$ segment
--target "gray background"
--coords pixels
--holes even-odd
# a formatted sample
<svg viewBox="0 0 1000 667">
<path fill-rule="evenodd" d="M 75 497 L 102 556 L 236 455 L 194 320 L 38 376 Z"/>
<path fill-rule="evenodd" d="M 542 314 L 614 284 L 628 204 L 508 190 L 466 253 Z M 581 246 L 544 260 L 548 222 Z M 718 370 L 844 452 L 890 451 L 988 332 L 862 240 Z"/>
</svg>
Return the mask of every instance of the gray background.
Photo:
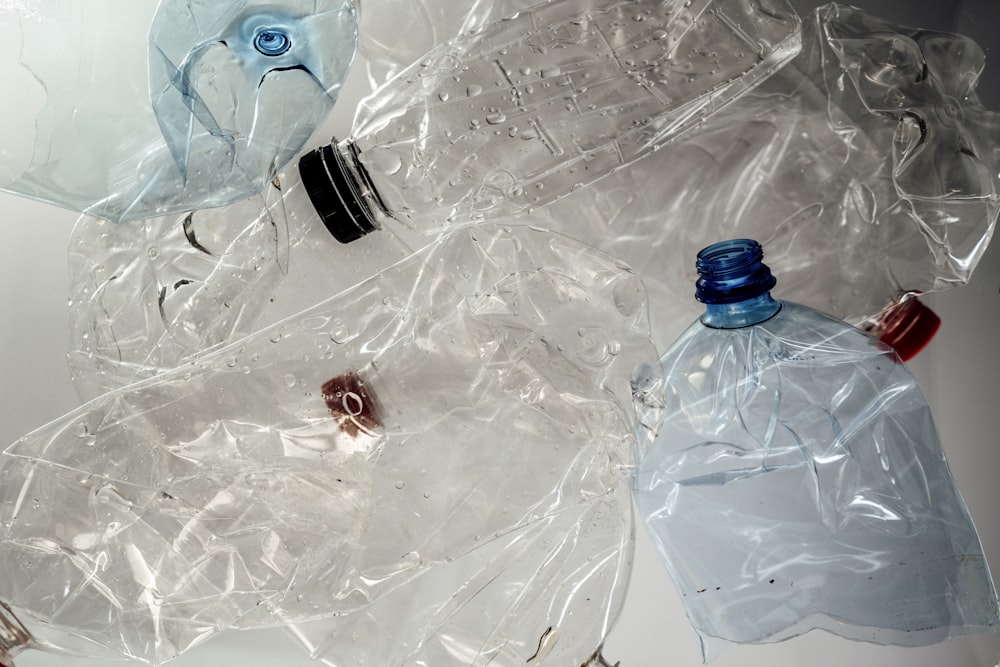
<svg viewBox="0 0 1000 667">
<path fill-rule="evenodd" d="M 65 365 L 67 284 L 66 251 L 68 236 L 76 215 L 53 207 L 0 193 L 0 424 L 0 447 L 77 406 Z M 943 328 L 927 349 L 911 365 L 928 396 L 951 466 L 980 532 L 988 560 L 1000 569 L 1000 523 L 996 516 L 1000 503 L 1000 403 L 997 398 L 1000 372 L 996 333 L 1000 320 L 1000 252 L 994 243 L 969 285 L 928 297 L 925 301 L 943 317 Z M 624 613 L 606 645 L 605 656 L 627 667 L 700 665 L 697 643 L 668 578 L 642 529 L 638 528 L 635 569 Z M 719 667 L 765 665 L 770 667 L 827 666 L 991 667 L 1000 664 L 1000 635 L 954 639 L 923 649 L 899 649 L 846 641 L 820 631 L 781 644 L 735 648 L 711 664 Z M 991 109 L 1000 110 L 999 59 L 1000 4 L 997 0 L 947 1 L 870 1 L 861 4 L 878 15 L 910 25 L 960 32 L 974 37 L 987 50 L 988 62 L 980 97 Z M 277 631 L 225 635 L 172 663 L 179 667 L 214 666 L 313 665 L 290 638 Z M 329 125 L 317 136 L 348 135 L 354 102 L 365 85 L 357 66 Z M 50 665 L 95 666 L 102 662 L 28 653 L 17 659 L 20 667 L 41 667 Z M 821 2 L 794 2 L 803 13 Z M 18 95 L 5 87 L 7 105 Z"/>
</svg>

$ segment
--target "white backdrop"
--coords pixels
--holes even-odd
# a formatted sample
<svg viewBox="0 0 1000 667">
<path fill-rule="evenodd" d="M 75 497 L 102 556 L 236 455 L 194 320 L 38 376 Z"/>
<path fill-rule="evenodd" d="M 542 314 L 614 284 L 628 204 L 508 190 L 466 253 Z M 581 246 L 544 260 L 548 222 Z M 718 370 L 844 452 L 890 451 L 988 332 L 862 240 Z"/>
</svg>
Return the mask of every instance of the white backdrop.
<svg viewBox="0 0 1000 667">
<path fill-rule="evenodd" d="M 66 253 L 68 235 L 77 215 L 0 192 L 0 447 L 78 405 L 65 365 L 67 284 Z M 943 329 L 912 365 L 930 401 L 951 466 L 981 534 L 986 555 L 996 571 L 1000 569 L 1000 405 L 1000 356 L 997 352 L 1000 321 L 1000 252 L 994 243 L 970 285 L 929 297 L 926 302 L 943 317 Z M 605 657 L 626 667 L 688 666 L 700 664 L 697 642 L 684 617 L 680 602 L 641 527 L 637 528 L 636 566 L 624 613 L 607 643 Z M 718 667 L 765 665 L 769 667 L 827 666 L 990 667 L 1000 664 L 1000 635 L 960 638 L 922 649 L 889 648 L 843 640 L 824 633 L 815 632 L 777 645 L 733 649 L 712 663 Z M 172 664 L 182 667 L 246 667 L 312 664 L 290 638 L 278 631 L 233 633 L 190 652 Z M 349 134 L 353 106 L 365 86 L 359 66 L 355 68 L 329 123 L 311 143 Z M 94 667 L 102 662 L 29 653 L 18 658 L 19 667 L 69 666 Z M 18 99 L 18 91 L 0 80 L 7 108 Z M 991 65 L 986 72 L 995 80 L 1000 70 Z M 0 110 L 0 121 L 11 118 L 10 111 Z M 865 3 L 878 12 L 879 2 Z M 950 30 L 954 25 L 926 26 Z"/>
</svg>

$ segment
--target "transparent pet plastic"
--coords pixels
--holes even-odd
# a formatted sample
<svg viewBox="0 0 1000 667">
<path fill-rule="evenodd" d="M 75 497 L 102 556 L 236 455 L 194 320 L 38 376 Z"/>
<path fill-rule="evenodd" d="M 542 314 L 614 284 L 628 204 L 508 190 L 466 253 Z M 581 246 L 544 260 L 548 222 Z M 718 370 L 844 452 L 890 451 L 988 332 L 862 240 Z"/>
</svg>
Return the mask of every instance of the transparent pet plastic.
<svg viewBox="0 0 1000 667">
<path fill-rule="evenodd" d="M 629 569 L 632 531 L 627 471 L 633 465 L 628 370 L 651 354 L 641 281 L 615 259 L 563 236 L 531 229 L 487 227 L 457 233 L 318 305 L 156 378 L 110 392 L 16 442 L 0 457 L 0 596 L 34 635 L 58 646 L 60 637 L 83 637 L 101 649 L 159 664 L 226 628 L 292 625 L 316 658 L 331 663 L 467 665 L 478 659 L 495 665 L 582 664 L 592 657 L 619 612 Z"/>
<path fill-rule="evenodd" d="M 411 253 L 408 247 L 389 231 L 346 245 L 338 243 L 323 229 L 295 170 L 291 171 L 270 183 L 262 194 L 228 206 L 150 219 L 129 226 L 86 216 L 77 222 L 70 239 L 69 367 L 79 395 L 87 399 L 179 366 L 201 352 L 220 346 L 256 330 L 280 292 L 284 316 L 294 314 L 368 278 Z M 281 289 L 290 273 L 289 285 Z"/>
<path fill-rule="evenodd" d="M 355 54 L 358 18 L 351 0 L 251 0 L 217 1 L 89 0 L 68 5 L 54 0 L 27 0 L 0 5 L 0 66 L 28 93 L 16 105 L 6 105 L 0 125 L 0 188 L 118 222 L 228 204 L 263 190 L 279 168 L 297 153 L 330 112 Z"/>
<path fill-rule="evenodd" d="M 474 32 L 493 22 L 539 5 L 538 0 L 471 0 L 460 3 L 450 3 L 431 0 L 414 0 L 406 3 L 378 2 L 366 3 L 359 19 L 359 53 L 363 55 L 371 87 L 376 88 L 436 47 L 458 36 Z M 406 25 L 407 29 L 400 32 L 398 25 Z M 588 6 L 595 4 L 588 0 Z"/>
<path fill-rule="evenodd" d="M 879 330 L 897 303 L 908 301 L 913 294 L 945 289 L 967 282 L 992 237 L 1000 205 L 1000 115 L 982 108 L 974 92 L 984 65 L 983 51 L 966 37 L 891 25 L 853 8 L 827 4 L 804 21 L 802 53 L 751 92 L 709 118 L 696 130 L 625 169 L 536 212 L 546 226 L 593 244 L 635 266 L 649 289 L 654 340 L 663 350 L 699 312 L 689 294 L 696 274 L 689 258 L 707 244 L 733 235 L 759 238 L 768 249 L 769 264 L 784 277 L 776 292 L 783 298 L 819 309 L 857 326 Z"/>
<path fill-rule="evenodd" d="M 389 218 L 426 232 L 521 212 L 549 202 L 633 162 L 698 124 L 707 116 L 755 86 L 799 51 L 799 18 L 785 0 L 638 1 L 582 4 L 576 0 L 555 0 L 492 23 L 435 48 L 361 102 L 350 139 L 319 151 L 331 176 L 327 201 L 336 202 L 357 197 L 360 202 L 329 213 L 346 228 L 358 223 L 370 232 Z"/>
<path fill-rule="evenodd" d="M 639 512 L 671 575 L 708 660 L 730 643 L 775 642 L 819 627 L 849 638 L 885 644 L 922 645 L 955 635 L 999 629 L 997 597 L 977 533 L 945 461 L 927 403 L 913 377 L 890 347 L 841 321 L 804 306 L 771 300 L 765 290 L 707 306 L 705 312 L 656 363 L 641 364 L 633 375 L 633 395 L 638 413 L 639 463 L 632 481 Z"/>
</svg>

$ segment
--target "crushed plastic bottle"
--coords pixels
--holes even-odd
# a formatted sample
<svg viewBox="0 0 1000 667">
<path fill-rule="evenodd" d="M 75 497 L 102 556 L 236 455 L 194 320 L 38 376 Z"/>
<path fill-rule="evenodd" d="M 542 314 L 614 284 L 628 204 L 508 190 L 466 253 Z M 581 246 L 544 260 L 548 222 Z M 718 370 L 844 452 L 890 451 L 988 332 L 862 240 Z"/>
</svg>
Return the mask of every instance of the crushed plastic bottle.
<svg viewBox="0 0 1000 667">
<path fill-rule="evenodd" d="M 410 248 L 388 230 L 348 246 L 335 242 L 323 229 L 295 169 L 270 183 L 262 194 L 225 207 L 160 217 L 124 226 L 91 217 L 80 218 L 71 235 L 70 246 L 69 366 L 78 395 L 89 400 L 109 391 L 180 366 L 198 354 L 230 342 L 256 330 L 279 293 L 283 314 L 268 313 L 272 319 L 294 314 L 368 278 L 411 253 Z"/>
<path fill-rule="evenodd" d="M 632 485 L 640 514 L 665 562 L 708 659 L 728 643 L 778 642 L 818 627 L 845 637 L 885 644 L 919 645 L 966 633 L 999 629 L 997 597 L 975 528 L 947 466 L 926 401 L 912 375 L 890 347 L 839 320 L 798 304 L 773 299 L 769 293 L 775 282 L 756 241 L 741 239 L 711 245 L 698 254 L 697 296 L 706 311 L 656 363 L 640 364 L 631 380 L 638 419 L 639 454 Z"/>
<path fill-rule="evenodd" d="M 16 105 L 6 105 L 0 138 L 0 188 L 120 223 L 235 202 L 260 191 L 299 150 L 331 110 L 354 56 L 357 39 L 357 13 L 351 0 L 279 1 L 91 0 L 71 5 L 53 0 L 28 0 L 0 5 L 0 65 L 28 94 Z"/>
<path fill-rule="evenodd" d="M 403 664 L 468 665 L 474 655 L 488 656 L 496 666 L 585 664 L 618 615 L 631 560 L 630 470 L 633 445 L 627 370 L 652 353 L 641 280 L 619 261 L 576 241 L 539 229 L 486 227 L 458 232 L 321 304 L 158 377 L 112 391 L 12 444 L 0 458 L 0 595 L 35 636 L 57 647 L 65 636 L 81 637 L 101 648 L 157 665 L 226 628 L 292 624 L 313 655 L 332 664 Z"/>
<path fill-rule="evenodd" d="M 752 91 L 705 120 L 700 127 L 627 168 L 534 213 L 545 226 L 590 243 L 628 262 L 643 278 L 649 292 L 654 341 L 663 350 L 698 313 L 695 302 L 685 297 L 696 276 L 688 258 L 715 240 L 738 237 L 759 238 L 768 248 L 769 262 L 782 277 L 782 296 L 845 320 L 890 341 L 904 358 L 914 355 L 935 330 L 935 317 L 920 307 L 914 295 L 966 284 L 992 237 L 1000 207 L 1000 115 L 983 108 L 975 93 L 984 64 L 983 50 L 966 37 L 893 25 L 853 8 L 827 4 L 804 20 L 802 53 Z M 893 72 L 923 72 L 922 77 L 888 76 Z"/>
<path fill-rule="evenodd" d="M 348 241 L 390 219 L 427 232 L 522 212 L 549 202 L 637 160 L 702 121 L 708 115 L 755 86 L 799 51 L 799 18 L 785 0 L 764 0 L 750 4 L 739 0 L 642 0 L 593 6 L 573 0 L 555 0 L 494 23 L 437 47 L 361 102 L 350 139 L 318 149 L 305 167 L 316 174 L 316 188 L 310 188 L 332 231 L 343 230 Z"/>
</svg>

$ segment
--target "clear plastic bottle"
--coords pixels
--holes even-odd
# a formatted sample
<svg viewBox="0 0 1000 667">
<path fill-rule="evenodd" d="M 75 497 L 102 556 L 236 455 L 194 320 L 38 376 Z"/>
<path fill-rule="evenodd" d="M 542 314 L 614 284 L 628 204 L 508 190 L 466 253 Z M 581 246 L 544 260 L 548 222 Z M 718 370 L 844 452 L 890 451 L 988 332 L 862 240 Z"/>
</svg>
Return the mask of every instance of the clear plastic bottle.
<svg viewBox="0 0 1000 667">
<path fill-rule="evenodd" d="M 348 245 L 335 242 L 324 229 L 295 169 L 290 169 L 268 184 L 263 194 L 223 207 L 160 217 L 123 226 L 90 216 L 81 218 L 72 232 L 69 251 L 71 291 L 68 312 L 68 362 L 76 390 L 84 400 L 180 366 L 199 354 L 256 331 L 261 323 L 292 315 L 370 277 L 411 253 L 410 248 L 389 230 Z M 271 307 L 277 298 L 280 312 Z"/>
<path fill-rule="evenodd" d="M 27 0 L 0 5 L 0 66 L 25 93 L 17 105 L 4 105 L 0 125 L 0 188 L 120 223 L 234 202 L 261 191 L 287 161 L 294 157 L 331 110 L 354 57 L 357 40 L 357 15 L 353 0 L 323 0 L 305 3 L 294 0 L 88 0 L 70 5 L 56 0 Z"/>
<path fill-rule="evenodd" d="M 650 297 L 654 341 L 664 350 L 700 312 L 687 294 L 697 276 L 688 258 L 717 239 L 748 237 L 766 242 L 770 266 L 782 276 L 783 296 L 849 322 L 890 342 L 904 360 L 916 353 L 934 330 L 937 320 L 914 296 L 966 284 L 992 237 L 1000 205 L 1000 114 L 982 106 L 976 92 L 986 61 L 982 49 L 965 36 L 893 24 L 853 7 L 828 4 L 803 18 L 802 53 L 760 85 L 677 140 L 630 166 L 535 212 L 547 227 L 590 243 L 626 261 L 642 275 Z M 914 72 L 910 77 L 891 77 L 888 72 Z"/>
<path fill-rule="evenodd" d="M 512 214 L 548 203 L 652 152 L 760 82 L 797 53 L 799 46 L 799 19 L 786 1 L 688 0 L 582 3 L 577 0 L 554 0 L 490 24 L 435 48 L 361 102 L 350 139 L 318 149 L 307 161 L 323 168 L 311 191 L 332 230 L 341 230 L 345 241 L 378 228 L 383 220 L 394 219 L 421 231 L 438 232 L 441 228 Z"/>
<path fill-rule="evenodd" d="M 816 627 L 847 637 L 885 644 L 921 645 L 959 634 L 998 629 L 997 597 L 976 531 L 946 463 L 928 406 L 912 375 L 890 347 L 841 321 L 803 306 L 770 297 L 775 282 L 756 241 L 742 239 L 715 244 L 699 252 L 697 294 L 706 311 L 655 364 L 641 364 L 632 377 L 633 395 L 638 412 L 639 460 L 632 484 L 640 513 L 670 572 L 707 659 L 727 643 L 778 642 Z"/>
<path fill-rule="evenodd" d="M 457 232 L 320 304 L 160 375 L 105 394 L 12 444 L 0 457 L 0 595 L 37 638 L 60 648 L 74 635 L 103 650 L 157 664 L 228 628 L 292 625 L 313 656 L 330 664 L 466 666 L 482 655 L 496 665 L 580 665 L 593 655 L 620 611 L 631 560 L 631 505 L 627 477 L 632 453 L 628 373 L 651 349 L 641 280 L 618 260 L 574 240 L 543 230 L 487 226 Z"/>
</svg>

